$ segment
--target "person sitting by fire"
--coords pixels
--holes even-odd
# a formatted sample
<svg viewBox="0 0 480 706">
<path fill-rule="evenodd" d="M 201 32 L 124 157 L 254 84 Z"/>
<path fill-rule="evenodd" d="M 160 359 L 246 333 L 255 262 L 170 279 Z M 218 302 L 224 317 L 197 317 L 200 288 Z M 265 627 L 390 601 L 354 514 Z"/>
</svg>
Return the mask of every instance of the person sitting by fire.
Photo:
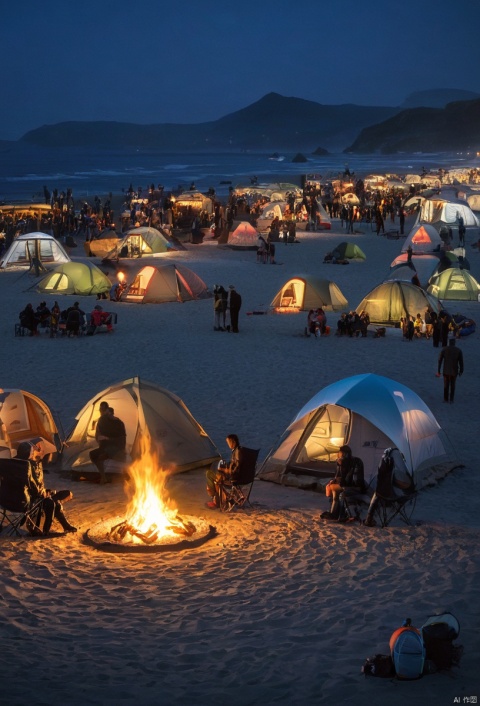
<svg viewBox="0 0 480 706">
<path fill-rule="evenodd" d="M 99 445 L 97 449 L 91 450 L 89 454 L 91 460 L 98 469 L 100 478 L 100 485 L 109 482 L 106 475 L 104 463 L 108 459 L 124 460 L 125 456 L 126 440 L 126 430 L 123 421 L 114 415 L 114 411 L 106 401 L 100 402 L 100 416 L 96 424 L 95 439 Z"/>
<path fill-rule="evenodd" d="M 230 479 L 234 480 L 239 468 L 242 458 L 242 449 L 237 434 L 230 434 L 226 437 L 226 441 L 231 451 L 231 459 L 229 463 L 223 460 L 219 462 L 217 467 L 210 468 L 206 473 L 207 487 L 207 494 L 211 497 L 211 501 L 207 502 L 206 506 L 211 509 L 216 509 L 220 507 L 219 494 L 219 490 L 218 486 L 226 479 Z"/>
<path fill-rule="evenodd" d="M 29 461 L 29 476 L 28 489 L 32 504 L 41 499 L 40 509 L 35 522 L 31 519 L 27 519 L 27 528 L 30 534 L 36 536 L 48 536 L 54 518 L 58 521 L 65 533 L 77 532 L 77 528 L 70 524 L 65 515 L 61 503 L 72 499 L 73 495 L 70 490 L 63 490 L 57 491 L 46 488 L 44 482 L 44 474 L 42 462 L 44 455 L 41 444 L 26 441 L 19 444 L 17 450 L 17 458 Z M 44 515 L 43 530 L 39 526 L 42 515 Z"/>
</svg>

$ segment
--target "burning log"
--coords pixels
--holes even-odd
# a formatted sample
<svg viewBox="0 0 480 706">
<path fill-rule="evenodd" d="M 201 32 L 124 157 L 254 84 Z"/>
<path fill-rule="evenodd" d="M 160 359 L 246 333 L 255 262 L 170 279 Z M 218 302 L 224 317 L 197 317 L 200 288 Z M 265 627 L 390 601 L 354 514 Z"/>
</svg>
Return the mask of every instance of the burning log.
<svg viewBox="0 0 480 706">
<path fill-rule="evenodd" d="M 146 544 L 154 544 L 159 538 L 159 533 L 157 525 L 154 522 L 146 531 L 142 531 L 126 520 L 110 528 L 109 536 L 112 541 L 121 542 L 124 540 L 127 534 L 136 537 Z M 190 537 L 197 531 L 193 522 L 184 520 L 177 516 L 175 519 L 175 524 L 167 525 L 165 529 L 179 535 Z M 143 521 L 143 518 L 140 518 L 140 525 Z"/>
</svg>

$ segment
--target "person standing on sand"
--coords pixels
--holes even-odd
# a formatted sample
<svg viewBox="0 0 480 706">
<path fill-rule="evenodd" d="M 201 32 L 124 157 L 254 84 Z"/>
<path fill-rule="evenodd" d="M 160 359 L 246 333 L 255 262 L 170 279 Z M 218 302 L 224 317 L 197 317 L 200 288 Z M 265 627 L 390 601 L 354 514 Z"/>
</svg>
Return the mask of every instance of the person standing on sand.
<svg viewBox="0 0 480 706">
<path fill-rule="evenodd" d="M 241 310 L 242 300 L 241 295 L 238 293 L 233 285 L 229 285 L 229 304 L 232 332 L 237 333 L 239 332 L 238 324 L 239 316 L 240 308 Z"/>
<path fill-rule="evenodd" d="M 437 377 L 441 375 L 442 362 L 443 364 L 444 392 L 444 402 L 449 403 L 453 403 L 455 394 L 456 378 L 462 375 L 464 370 L 463 353 L 455 344 L 455 337 L 449 340 L 449 345 L 443 348 L 440 353 L 438 361 L 438 368 Z"/>
</svg>

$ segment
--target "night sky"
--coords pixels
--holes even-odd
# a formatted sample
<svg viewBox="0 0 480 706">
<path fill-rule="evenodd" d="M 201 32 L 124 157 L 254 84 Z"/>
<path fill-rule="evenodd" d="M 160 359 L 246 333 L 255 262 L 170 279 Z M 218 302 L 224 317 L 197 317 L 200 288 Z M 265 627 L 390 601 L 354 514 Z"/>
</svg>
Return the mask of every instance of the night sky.
<svg viewBox="0 0 480 706">
<path fill-rule="evenodd" d="M 0 115 L 0 139 L 18 139 L 29 129 L 68 120 L 111 120 L 141 123 L 194 123 L 214 120 L 245 107 L 272 91 L 321 103 L 399 106 L 411 92 L 435 88 L 457 88 L 480 92 L 480 0 L 407 0 L 400 2 L 385 0 L 273 0 L 234 2 L 214 0 L 145 3 L 120 0 L 83 0 L 75 4 L 66 0 L 26 0 L 1 4 L 2 109 Z"/>
</svg>

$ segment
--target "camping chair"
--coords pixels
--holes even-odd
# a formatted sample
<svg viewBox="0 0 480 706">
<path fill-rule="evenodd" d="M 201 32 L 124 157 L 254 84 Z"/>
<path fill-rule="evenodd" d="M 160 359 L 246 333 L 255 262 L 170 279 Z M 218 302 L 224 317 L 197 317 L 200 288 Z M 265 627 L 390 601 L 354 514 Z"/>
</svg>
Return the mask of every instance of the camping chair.
<svg viewBox="0 0 480 706">
<path fill-rule="evenodd" d="M 21 536 L 20 529 L 28 520 L 32 528 L 37 527 L 42 504 L 42 498 L 32 503 L 29 495 L 30 465 L 28 460 L 12 458 L 14 459 L 0 459 L 0 534 L 5 529 L 6 534 Z"/>
<path fill-rule="evenodd" d="M 413 486 L 409 491 L 399 496 L 387 497 L 380 495 L 377 491 L 376 496 L 377 502 L 375 512 L 381 528 L 386 527 L 397 517 L 407 525 L 411 527 L 412 523 L 411 519 L 416 505 L 417 492 Z"/>
<path fill-rule="evenodd" d="M 259 449 L 256 450 L 243 447 L 241 449 L 242 453 L 237 474 L 235 478 L 228 478 L 218 484 L 219 508 L 225 512 L 230 512 L 235 508 L 243 508 L 247 505 L 251 506 L 249 499 L 255 477 L 256 465 L 259 453 Z"/>
<path fill-rule="evenodd" d="M 411 518 L 415 508 L 417 493 L 412 475 L 408 470 L 402 455 L 397 448 L 390 448 L 385 450 L 377 471 L 376 488 L 372 501 L 374 512 L 381 527 L 387 527 L 397 517 L 411 527 Z"/>
</svg>

